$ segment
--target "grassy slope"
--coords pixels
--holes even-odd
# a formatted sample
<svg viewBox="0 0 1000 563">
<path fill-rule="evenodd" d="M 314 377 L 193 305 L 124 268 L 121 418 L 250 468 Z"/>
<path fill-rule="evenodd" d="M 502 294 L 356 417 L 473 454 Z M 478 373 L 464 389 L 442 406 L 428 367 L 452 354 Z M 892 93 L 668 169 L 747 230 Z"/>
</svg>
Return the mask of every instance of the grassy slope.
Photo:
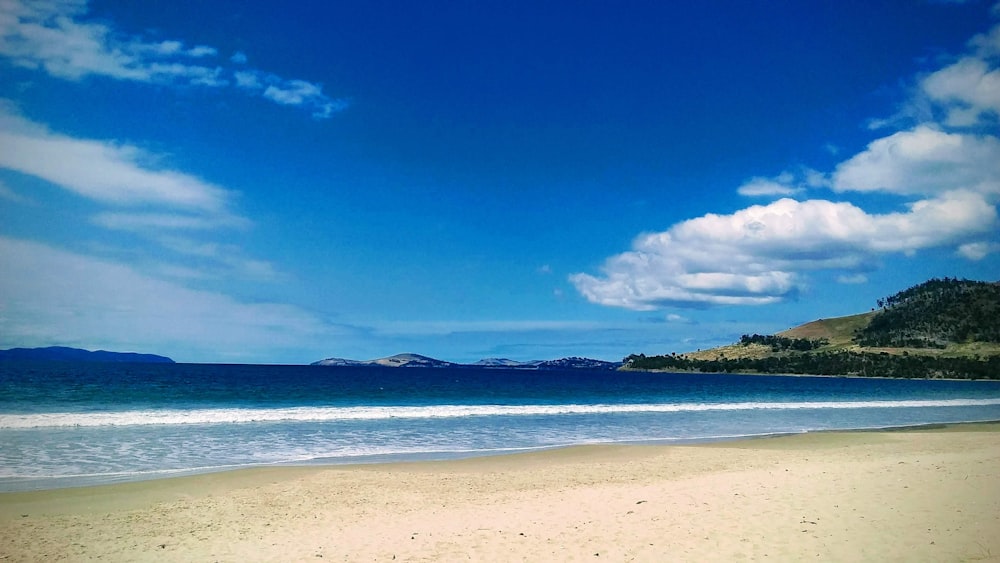
<svg viewBox="0 0 1000 563">
<path fill-rule="evenodd" d="M 776 334 L 788 338 L 828 339 L 829 344 L 815 351 L 818 352 L 840 350 L 851 350 L 877 353 L 884 352 L 892 354 L 933 355 L 951 357 L 982 356 L 1000 355 L 1000 344 L 977 342 L 958 344 L 950 344 L 944 349 L 910 348 L 887 348 L 861 347 L 852 341 L 855 332 L 867 326 L 877 311 L 842 317 L 816 320 Z M 701 360 L 716 360 L 723 357 L 732 359 L 743 358 L 759 358 L 788 355 L 787 352 L 774 353 L 768 346 L 754 344 L 747 346 L 733 344 L 705 350 L 682 354 L 687 358 Z"/>
</svg>

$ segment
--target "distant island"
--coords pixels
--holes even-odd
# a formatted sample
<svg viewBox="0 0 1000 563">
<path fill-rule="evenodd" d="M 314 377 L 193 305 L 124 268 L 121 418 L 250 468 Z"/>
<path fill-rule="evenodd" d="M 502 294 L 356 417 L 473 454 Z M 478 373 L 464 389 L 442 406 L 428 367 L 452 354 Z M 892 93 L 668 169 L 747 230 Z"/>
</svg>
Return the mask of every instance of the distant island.
<svg viewBox="0 0 1000 563">
<path fill-rule="evenodd" d="M 624 359 L 622 370 L 691 371 L 725 373 L 797 374 L 919 378 L 1000 379 L 1000 283 L 943 278 L 930 280 L 878 301 L 870 312 L 843 317 L 817 320 L 773 335 L 743 335 L 738 343 L 696 352 L 651 356 L 633 354 Z"/>
<path fill-rule="evenodd" d="M 612 370 L 617 369 L 623 365 L 619 362 L 610 362 L 585 358 L 571 357 L 553 360 L 522 362 L 501 358 L 484 359 L 471 364 L 465 364 L 449 362 L 411 353 L 405 353 L 378 359 L 362 361 L 339 358 L 329 358 L 311 363 L 315 366 L 348 366 L 352 367 L 367 366 L 399 367 L 404 368 L 458 368 L 462 367 L 522 369 L 533 369 L 537 370 L 552 369 L 579 369 Z"/>
<path fill-rule="evenodd" d="M 4 350 L 0 350 L 0 361 L 52 361 L 85 362 L 130 363 L 175 363 L 172 359 L 164 356 L 127 352 L 115 352 L 102 350 L 92 351 L 70 347 L 52 346 L 54 347 L 30 348 L 16 348 Z"/>
</svg>

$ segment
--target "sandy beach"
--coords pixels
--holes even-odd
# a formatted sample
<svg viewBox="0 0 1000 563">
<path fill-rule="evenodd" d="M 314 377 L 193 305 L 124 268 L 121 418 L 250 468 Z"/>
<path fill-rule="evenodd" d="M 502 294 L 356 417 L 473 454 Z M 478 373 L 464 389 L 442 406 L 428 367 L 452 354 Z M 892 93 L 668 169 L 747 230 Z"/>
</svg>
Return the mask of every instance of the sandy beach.
<svg viewBox="0 0 1000 563">
<path fill-rule="evenodd" d="M 451 461 L 349 466 L 263 468 L 105 486 L 0 495 L 0 561 L 316 561 L 731 561 L 735 560 L 914 561 L 1000 561 L 1000 424 L 975 424 L 899 431 L 822 433 L 689 446 L 587 446 L 517 455 Z"/>
</svg>

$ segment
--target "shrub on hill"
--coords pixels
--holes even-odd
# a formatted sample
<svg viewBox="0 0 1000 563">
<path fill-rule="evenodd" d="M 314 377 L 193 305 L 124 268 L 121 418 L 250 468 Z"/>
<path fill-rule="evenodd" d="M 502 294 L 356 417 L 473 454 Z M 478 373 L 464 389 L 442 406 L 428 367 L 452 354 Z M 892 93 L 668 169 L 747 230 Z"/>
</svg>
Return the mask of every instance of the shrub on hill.
<svg viewBox="0 0 1000 563">
<path fill-rule="evenodd" d="M 741 335 L 740 344 L 744 346 L 748 346 L 752 344 L 760 344 L 771 347 L 772 352 L 789 351 L 789 350 L 803 352 L 813 350 L 829 343 L 827 339 L 790 338 L 773 335 L 762 335 L 758 334 L 748 335 Z"/>
</svg>

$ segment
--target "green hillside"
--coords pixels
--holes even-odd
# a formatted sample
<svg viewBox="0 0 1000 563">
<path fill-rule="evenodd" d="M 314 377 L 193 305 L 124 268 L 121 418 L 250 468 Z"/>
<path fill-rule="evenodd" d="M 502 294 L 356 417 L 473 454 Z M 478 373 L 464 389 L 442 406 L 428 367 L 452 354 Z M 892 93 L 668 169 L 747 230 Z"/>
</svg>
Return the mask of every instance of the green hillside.
<svg viewBox="0 0 1000 563">
<path fill-rule="evenodd" d="M 679 371 L 769 373 L 903 377 L 1000 378 L 1000 283 L 946 279 L 933 279 L 877 301 L 877 308 L 871 312 L 843 317 L 817 320 L 773 335 L 745 335 L 734 344 L 697 352 L 656 356 L 632 355 L 624 359 L 624 369 Z"/>
<path fill-rule="evenodd" d="M 950 345 L 977 342 L 1000 344 L 1000 284 L 963 280 L 946 280 L 934 279 L 878 301 L 880 311 L 857 335 L 856 342 L 863 346 L 922 348 L 944 349 Z"/>
</svg>

